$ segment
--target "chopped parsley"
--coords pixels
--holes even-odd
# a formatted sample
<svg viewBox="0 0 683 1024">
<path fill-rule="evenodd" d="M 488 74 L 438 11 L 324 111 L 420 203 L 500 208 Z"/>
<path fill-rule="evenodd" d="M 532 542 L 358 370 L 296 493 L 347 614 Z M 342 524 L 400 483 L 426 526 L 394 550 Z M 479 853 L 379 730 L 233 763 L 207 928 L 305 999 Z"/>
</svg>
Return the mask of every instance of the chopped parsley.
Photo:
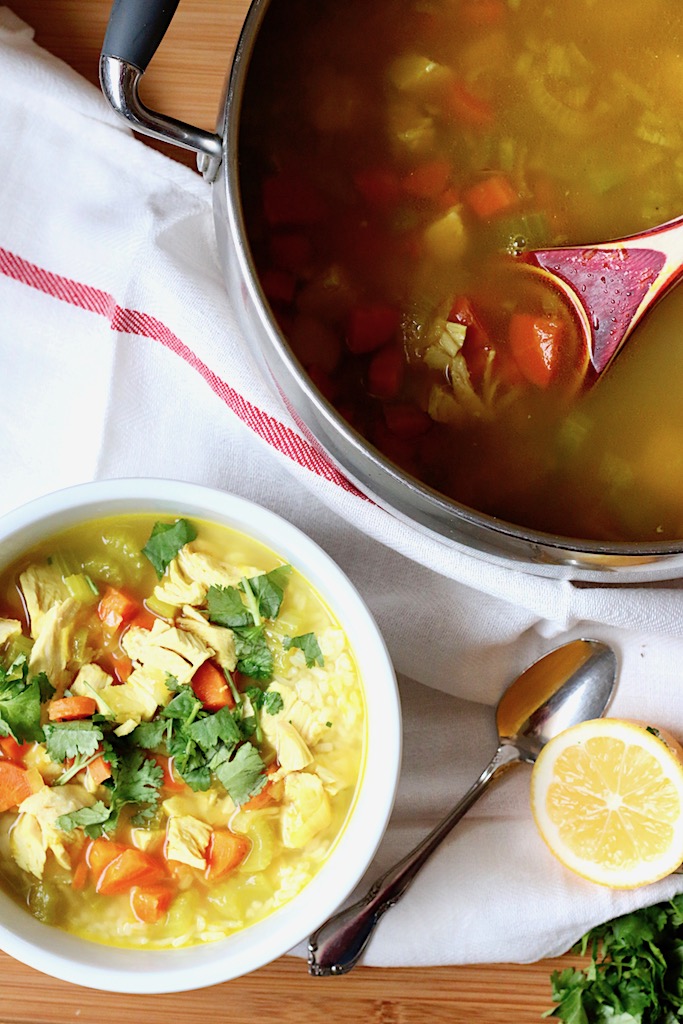
<svg viewBox="0 0 683 1024">
<path fill-rule="evenodd" d="M 162 577 L 167 567 L 176 556 L 182 547 L 196 538 L 197 532 L 190 522 L 183 518 L 179 518 L 173 523 L 156 522 L 146 545 L 142 548 L 142 552 L 152 564 L 157 574 L 158 579 Z"/>
<path fill-rule="evenodd" d="M 591 960 L 584 969 L 569 968 L 551 975 L 552 997 L 557 1006 L 545 1014 L 569 1024 L 592 1024 L 597 1021 L 615 1024 L 672 1024 L 683 1016 L 683 987 L 681 983 L 681 967 L 683 947 L 683 893 L 666 902 L 634 911 L 590 930 L 573 950 L 583 955 L 590 953 Z"/>
<path fill-rule="evenodd" d="M 316 637 L 314 633 L 310 632 L 296 637 L 285 637 L 283 641 L 283 646 L 286 651 L 292 648 L 299 648 L 304 654 L 307 667 L 312 667 L 317 664 L 320 668 L 324 666 L 324 658 Z"/>
</svg>

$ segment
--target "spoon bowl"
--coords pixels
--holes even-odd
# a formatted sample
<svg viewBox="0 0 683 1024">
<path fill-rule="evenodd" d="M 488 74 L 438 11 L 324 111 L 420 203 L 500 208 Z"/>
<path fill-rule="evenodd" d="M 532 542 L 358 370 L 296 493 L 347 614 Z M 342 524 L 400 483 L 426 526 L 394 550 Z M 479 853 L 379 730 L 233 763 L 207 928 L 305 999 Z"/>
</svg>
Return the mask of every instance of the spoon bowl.
<svg viewBox="0 0 683 1024">
<path fill-rule="evenodd" d="M 683 271 L 683 216 L 652 229 L 612 241 L 582 246 L 529 251 L 518 257 L 526 264 L 540 271 L 549 283 L 561 292 L 574 312 L 585 340 L 594 373 L 586 381 L 592 385 L 609 366 L 647 313 L 677 282 Z"/>
<path fill-rule="evenodd" d="M 527 668 L 505 691 L 497 707 L 498 748 L 492 759 L 474 784 L 453 809 L 414 849 L 376 881 L 361 899 L 329 918 L 311 935 L 308 945 L 309 973 L 315 976 L 347 974 L 357 963 L 382 915 L 401 898 L 422 866 L 493 779 L 516 762 L 533 763 L 544 745 L 572 725 L 602 716 L 609 705 L 616 684 L 617 664 L 615 653 L 608 645 L 596 640 L 578 639 L 553 650 Z"/>
</svg>

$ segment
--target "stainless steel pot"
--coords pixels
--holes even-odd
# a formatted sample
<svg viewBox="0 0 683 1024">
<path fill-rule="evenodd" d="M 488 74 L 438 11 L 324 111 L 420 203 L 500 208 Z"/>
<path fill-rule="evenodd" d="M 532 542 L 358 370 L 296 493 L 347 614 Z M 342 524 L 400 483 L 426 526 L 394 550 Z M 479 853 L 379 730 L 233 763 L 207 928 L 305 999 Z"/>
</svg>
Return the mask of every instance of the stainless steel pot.
<svg viewBox="0 0 683 1024">
<path fill-rule="evenodd" d="M 139 98 L 139 83 L 176 10 L 179 0 L 115 0 L 101 54 L 100 75 L 103 92 L 115 110 L 139 132 L 196 152 L 199 170 L 213 185 L 215 229 L 227 287 L 247 338 L 256 346 L 264 373 L 284 398 L 312 440 L 361 491 L 398 518 L 447 545 L 466 550 L 496 562 L 546 576 L 607 583 L 628 583 L 678 576 L 683 568 L 683 543 L 623 543 L 585 542 L 525 529 L 480 513 L 443 497 L 397 469 L 347 425 L 312 384 L 280 332 L 260 288 L 248 246 L 241 203 L 238 152 L 242 101 L 250 62 L 270 0 L 252 0 L 232 62 L 215 135 L 148 109 Z"/>
</svg>

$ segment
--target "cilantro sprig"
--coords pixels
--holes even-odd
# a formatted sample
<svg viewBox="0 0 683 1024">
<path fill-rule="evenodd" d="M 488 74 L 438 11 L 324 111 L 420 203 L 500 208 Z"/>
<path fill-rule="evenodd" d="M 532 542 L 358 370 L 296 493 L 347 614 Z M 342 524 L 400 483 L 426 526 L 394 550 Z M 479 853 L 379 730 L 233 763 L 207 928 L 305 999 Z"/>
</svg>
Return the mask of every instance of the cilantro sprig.
<svg viewBox="0 0 683 1024">
<path fill-rule="evenodd" d="M 30 741 L 42 741 L 44 737 L 41 725 L 41 704 L 50 699 L 55 691 L 44 673 L 40 673 L 28 679 L 28 659 L 22 654 L 17 657 L 8 668 L 0 667 L 0 736 L 11 736 L 19 743 Z"/>
<path fill-rule="evenodd" d="M 291 565 L 282 565 L 269 572 L 241 580 L 238 587 L 211 586 L 207 594 L 208 620 L 215 624 L 230 628 L 234 634 L 237 659 L 237 670 L 242 674 L 263 682 L 269 681 L 273 675 L 274 661 L 265 630 L 265 622 L 277 618 L 284 598 L 284 594 L 291 572 Z"/>
<path fill-rule="evenodd" d="M 236 804 L 240 804 L 260 790 L 265 782 L 265 765 L 257 750 L 248 740 L 255 731 L 256 723 L 252 716 L 245 714 L 245 705 L 240 701 L 235 708 L 224 707 L 214 712 L 206 711 L 190 685 L 178 685 L 177 680 L 169 675 L 166 682 L 175 695 L 153 722 L 140 724 L 131 735 L 131 741 L 149 750 L 164 752 L 173 757 L 174 768 L 193 790 L 202 791 L 208 789 L 215 774 Z"/>
<path fill-rule="evenodd" d="M 545 1014 L 571 1024 L 591 1024 L 599 1022 L 617 1024 L 672 1024 L 683 1017 L 683 990 L 681 964 L 683 960 L 683 893 L 669 901 L 635 911 L 594 928 L 587 933 L 573 951 L 585 955 L 590 952 L 590 963 L 583 969 L 569 968 L 551 975 L 552 997 L 557 1006 Z"/>
<path fill-rule="evenodd" d="M 176 556 L 182 547 L 196 538 L 197 532 L 193 525 L 187 520 L 182 517 L 172 523 L 156 522 L 146 545 L 142 548 L 142 552 L 153 565 L 158 577 L 162 577 L 167 567 Z"/>
<path fill-rule="evenodd" d="M 322 667 L 324 666 L 324 658 L 317 639 L 314 633 L 311 632 L 294 637 L 285 637 L 283 641 L 283 647 L 285 651 L 295 648 L 301 649 L 305 657 L 306 664 L 309 668 L 315 665 Z"/>
</svg>

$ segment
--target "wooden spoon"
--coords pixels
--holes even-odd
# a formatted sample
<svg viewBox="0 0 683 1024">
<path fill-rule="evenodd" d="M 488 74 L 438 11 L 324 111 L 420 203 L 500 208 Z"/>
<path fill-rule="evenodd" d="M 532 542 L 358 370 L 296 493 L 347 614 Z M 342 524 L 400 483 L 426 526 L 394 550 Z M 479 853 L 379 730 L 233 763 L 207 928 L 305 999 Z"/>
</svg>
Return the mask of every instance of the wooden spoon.
<svg viewBox="0 0 683 1024">
<path fill-rule="evenodd" d="M 683 216 L 655 228 L 620 239 L 598 244 L 530 251 L 518 258 L 539 270 L 563 293 L 577 314 L 585 337 L 596 379 L 606 370 L 644 316 L 677 281 L 683 271 Z"/>
</svg>

